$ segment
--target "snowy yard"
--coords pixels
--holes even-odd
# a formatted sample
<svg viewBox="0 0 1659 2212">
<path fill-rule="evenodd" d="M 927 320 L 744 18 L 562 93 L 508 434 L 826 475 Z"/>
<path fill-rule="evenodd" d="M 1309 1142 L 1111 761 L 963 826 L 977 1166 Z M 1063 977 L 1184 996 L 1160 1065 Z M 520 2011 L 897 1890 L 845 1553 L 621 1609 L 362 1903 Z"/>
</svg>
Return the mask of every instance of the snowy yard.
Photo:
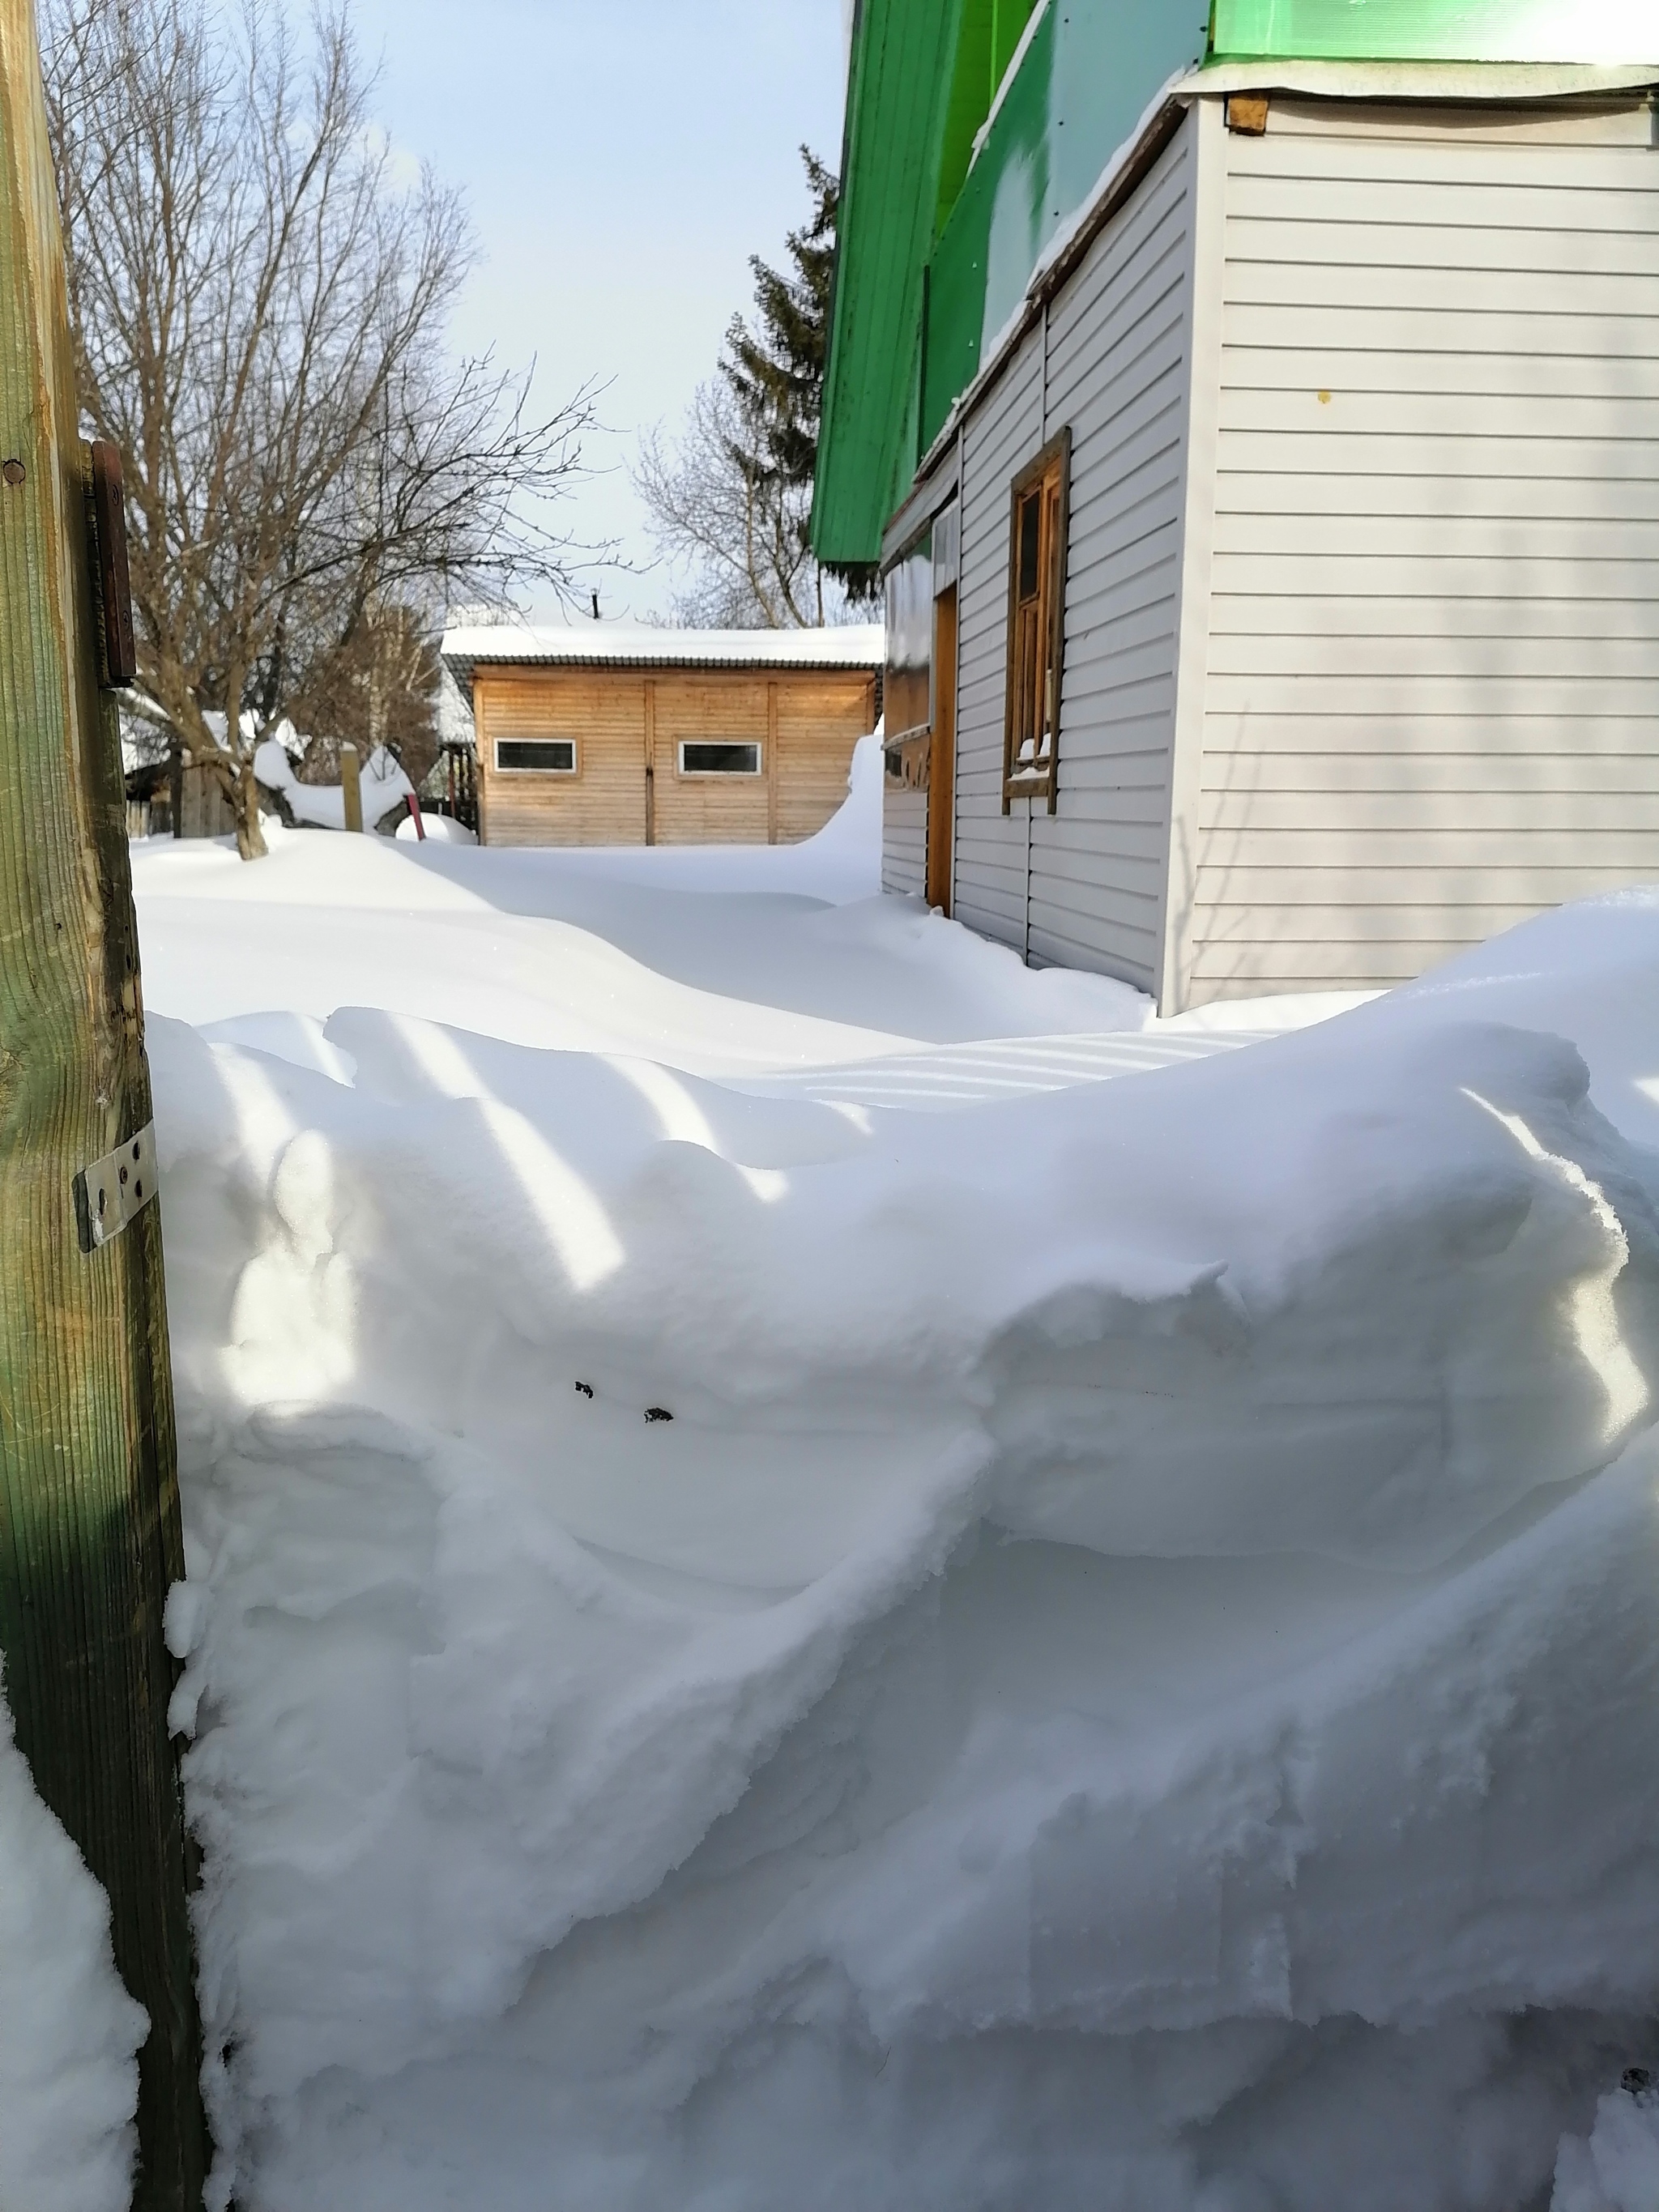
<svg viewBox="0 0 1659 2212">
<path fill-rule="evenodd" d="M 1659 2116 L 1618 2081 L 1658 2057 L 1659 1450 L 1659 893 L 1564 911 L 1386 1000 L 1268 1005 L 1159 1025 L 1127 988 L 1018 961 L 872 888 L 874 758 L 861 791 L 812 847 L 746 853 L 523 854 L 290 832 L 252 867 L 221 846 L 137 848 L 191 1574 L 170 1606 L 192 1811 L 208 1856 L 199 1923 L 221 2185 L 258 2212 L 1649 2212 L 1659 2203 Z M 88 2004 L 106 2075 L 131 2023 Z"/>
</svg>

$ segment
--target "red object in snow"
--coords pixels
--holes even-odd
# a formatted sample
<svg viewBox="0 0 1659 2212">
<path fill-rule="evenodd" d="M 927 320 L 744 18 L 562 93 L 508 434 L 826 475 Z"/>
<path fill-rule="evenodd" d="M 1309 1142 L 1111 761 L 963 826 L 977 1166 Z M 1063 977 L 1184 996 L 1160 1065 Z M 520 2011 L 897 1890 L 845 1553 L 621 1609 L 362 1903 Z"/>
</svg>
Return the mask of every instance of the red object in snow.
<svg viewBox="0 0 1659 2212">
<path fill-rule="evenodd" d="M 407 795 L 407 804 L 410 814 L 415 824 L 417 840 L 424 842 L 426 836 L 417 794 L 411 790 Z"/>
</svg>

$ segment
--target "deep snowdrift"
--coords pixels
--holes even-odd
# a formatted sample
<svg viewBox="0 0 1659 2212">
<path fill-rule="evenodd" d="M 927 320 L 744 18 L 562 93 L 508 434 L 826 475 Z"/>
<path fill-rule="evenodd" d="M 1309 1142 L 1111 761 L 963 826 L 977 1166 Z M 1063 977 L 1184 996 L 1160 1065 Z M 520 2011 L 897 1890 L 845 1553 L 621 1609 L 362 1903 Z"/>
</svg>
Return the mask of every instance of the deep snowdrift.
<svg viewBox="0 0 1659 2212">
<path fill-rule="evenodd" d="M 117 1978 L 110 1939 L 108 1902 L 58 1822 L 41 1802 L 13 1738 L 10 1715 L 0 1697 L 0 2206 L 7 2212 L 124 2212 L 129 2203 L 137 2094 L 137 2051 L 147 2033 L 146 2014 L 125 1993 Z"/>
<path fill-rule="evenodd" d="M 192 1807 L 209 1850 L 201 1926 L 222 2172 L 254 2211 L 865 2212 L 1318 2212 L 1545 2206 L 1563 2133 L 1561 2212 L 1616 2210 L 1645 2109 L 1613 2085 L 1656 2052 L 1659 1551 L 1651 1423 L 1659 1358 L 1659 901 L 1638 896 L 1541 921 L 1428 985 L 1242 1050 L 1226 1023 L 1149 1030 L 1133 994 L 1037 975 L 914 908 L 620 883 L 597 862 L 298 840 L 240 874 L 192 853 L 140 862 L 150 1000 L 224 1027 L 152 1026 L 192 1568 L 171 1610 Z"/>
</svg>

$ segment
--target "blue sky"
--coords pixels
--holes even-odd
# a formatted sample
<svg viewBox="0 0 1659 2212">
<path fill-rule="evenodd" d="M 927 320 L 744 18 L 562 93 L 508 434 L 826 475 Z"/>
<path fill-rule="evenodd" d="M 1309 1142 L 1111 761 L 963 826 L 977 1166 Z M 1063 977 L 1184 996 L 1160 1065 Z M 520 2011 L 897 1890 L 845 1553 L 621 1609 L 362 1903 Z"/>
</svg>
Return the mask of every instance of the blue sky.
<svg viewBox="0 0 1659 2212">
<path fill-rule="evenodd" d="M 397 146 L 464 188 L 486 258 L 469 285 L 453 335 L 469 350 L 493 344 L 503 364 L 538 360 L 538 389 L 547 403 L 564 398 L 589 376 L 611 381 L 602 408 L 614 434 L 592 441 L 591 459 L 605 470 L 568 504 L 568 526 L 583 538 L 617 538 L 640 562 L 652 553 L 626 471 L 639 427 L 678 417 L 699 380 L 711 373 L 729 315 L 750 302 L 750 252 L 778 259 L 786 232 L 806 210 L 797 149 L 804 139 L 835 165 L 841 155 L 842 0 L 354 0 L 354 11 L 366 55 L 384 58 L 376 108 Z M 670 586 L 660 574 L 599 578 L 605 612 L 641 612 L 663 605 Z"/>
</svg>

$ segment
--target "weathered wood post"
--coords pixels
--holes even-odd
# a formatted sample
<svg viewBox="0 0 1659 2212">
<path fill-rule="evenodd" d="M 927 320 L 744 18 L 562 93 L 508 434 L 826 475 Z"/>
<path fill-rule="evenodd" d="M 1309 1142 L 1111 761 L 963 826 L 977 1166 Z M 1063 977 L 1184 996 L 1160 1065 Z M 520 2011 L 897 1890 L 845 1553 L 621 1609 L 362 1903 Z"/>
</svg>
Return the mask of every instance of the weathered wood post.
<svg viewBox="0 0 1659 2212">
<path fill-rule="evenodd" d="M 0 0 L 0 1652 L 18 1741 L 40 1789 L 111 1896 L 117 1968 L 152 2022 L 141 2062 L 140 2166 L 135 2203 L 146 2212 L 195 2212 L 201 2203 L 205 2145 L 187 1899 L 187 1847 L 167 1711 L 174 1673 L 162 1642 L 161 1607 L 182 1563 L 158 1208 L 135 1188 L 153 1167 L 149 1087 L 116 715 L 100 685 L 90 560 L 94 472 L 79 436 L 60 236 L 32 0 Z"/>
<path fill-rule="evenodd" d="M 363 826 L 361 790 L 360 761 L 356 745 L 344 743 L 340 748 L 344 822 L 344 829 L 349 832 L 362 832 Z"/>
</svg>

